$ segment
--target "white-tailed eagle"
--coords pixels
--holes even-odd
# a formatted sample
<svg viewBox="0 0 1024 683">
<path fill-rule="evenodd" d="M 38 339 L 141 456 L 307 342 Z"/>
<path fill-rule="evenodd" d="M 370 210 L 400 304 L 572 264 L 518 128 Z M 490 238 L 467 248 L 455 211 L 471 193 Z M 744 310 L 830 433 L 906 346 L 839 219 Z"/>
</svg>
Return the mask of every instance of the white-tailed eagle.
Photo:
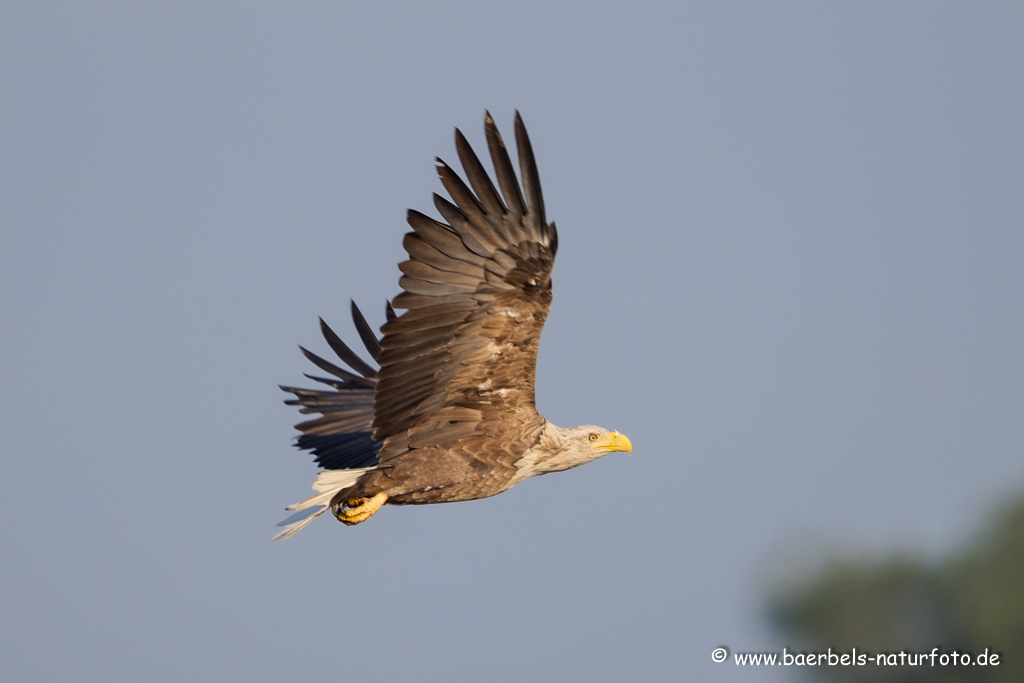
<svg viewBox="0 0 1024 683">
<path fill-rule="evenodd" d="M 436 169 L 451 201 L 434 194 L 434 203 L 445 223 L 410 209 L 404 246 L 410 258 L 399 265 L 401 293 L 386 307 L 387 319 L 379 340 L 353 302 L 352 317 L 362 342 L 379 367 L 378 371 L 360 358 L 321 320 L 322 333 L 347 370 L 302 348 L 306 357 L 332 378 L 307 376 L 330 387 L 326 390 L 281 387 L 296 397 L 285 402 L 320 417 L 299 423 L 297 447 L 312 451 L 321 471 L 313 485 L 316 495 L 286 508 L 297 513 L 280 524 L 285 528 L 275 539 L 286 538 L 330 508 L 337 519 L 350 526 L 366 520 L 384 505 L 427 504 L 478 499 L 501 493 L 529 477 L 573 468 L 615 451 L 632 451 L 630 440 L 620 433 L 589 425 L 566 429 L 551 424 L 536 410 L 534 385 L 538 345 L 552 299 L 551 274 L 558 242 L 555 223 L 547 223 L 535 160 L 525 128 L 517 111 L 514 128 L 522 183 L 520 188 L 508 152 L 489 113 L 485 117 L 485 134 L 498 185 L 497 189 L 461 132 L 455 131 L 455 145 L 469 185 L 439 158 Z"/>
</svg>

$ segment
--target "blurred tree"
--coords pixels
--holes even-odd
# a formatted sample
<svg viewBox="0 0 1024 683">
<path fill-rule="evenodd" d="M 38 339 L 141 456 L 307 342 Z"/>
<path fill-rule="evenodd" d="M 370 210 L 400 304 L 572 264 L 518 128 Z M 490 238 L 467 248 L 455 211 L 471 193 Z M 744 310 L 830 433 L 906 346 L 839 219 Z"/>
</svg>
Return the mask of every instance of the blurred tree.
<svg viewBox="0 0 1024 683">
<path fill-rule="evenodd" d="M 930 563 L 900 555 L 875 561 L 837 560 L 826 564 L 803 587 L 778 590 L 770 602 L 769 615 L 774 625 L 791 641 L 790 652 L 850 652 L 853 648 L 871 655 L 882 653 L 929 653 L 938 646 L 940 653 L 967 652 L 975 656 L 986 651 L 999 654 L 998 666 L 932 666 L 929 659 L 923 665 L 881 666 L 827 666 L 799 667 L 813 680 L 834 682 L 893 683 L 1019 683 L 1024 680 L 1024 495 L 998 510 L 980 532 L 958 554 L 943 561 Z"/>
</svg>

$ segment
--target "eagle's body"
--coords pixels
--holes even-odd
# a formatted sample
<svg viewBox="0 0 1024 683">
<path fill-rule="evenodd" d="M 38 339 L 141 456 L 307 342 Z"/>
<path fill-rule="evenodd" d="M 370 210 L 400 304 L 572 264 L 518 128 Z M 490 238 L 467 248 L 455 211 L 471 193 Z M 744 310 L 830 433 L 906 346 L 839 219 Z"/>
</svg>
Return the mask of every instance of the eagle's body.
<svg viewBox="0 0 1024 683">
<path fill-rule="evenodd" d="M 322 320 L 321 325 L 328 344 L 354 372 L 339 367 L 303 349 L 308 358 L 335 378 L 311 378 L 334 387 L 332 392 L 284 387 L 304 413 L 321 413 L 320 418 L 298 424 L 298 447 L 312 450 L 324 470 L 313 485 L 318 494 L 290 508 L 301 512 L 282 523 L 286 528 L 277 538 L 289 536 L 329 507 L 338 519 L 351 525 L 366 520 L 384 504 L 403 505 L 473 500 L 499 494 L 530 476 L 569 469 L 613 451 L 632 450 L 625 436 L 592 426 L 563 429 L 550 424 L 535 408 L 534 383 L 538 344 L 552 299 L 551 276 L 557 244 L 556 226 L 546 223 L 536 165 L 525 129 L 517 113 L 516 134 L 522 178 L 522 193 L 503 142 L 488 114 L 484 128 L 501 192 L 501 197 L 463 136 L 456 130 L 456 146 L 472 190 L 445 164 L 438 159 L 439 174 L 454 203 L 435 195 L 435 204 L 447 224 L 410 210 L 408 220 L 413 230 L 403 240 L 410 259 L 400 264 L 402 291 L 392 305 L 406 311 L 397 317 L 389 304 L 379 341 L 353 303 L 353 319 L 367 351 L 381 366 L 377 371 L 352 352 Z"/>
</svg>

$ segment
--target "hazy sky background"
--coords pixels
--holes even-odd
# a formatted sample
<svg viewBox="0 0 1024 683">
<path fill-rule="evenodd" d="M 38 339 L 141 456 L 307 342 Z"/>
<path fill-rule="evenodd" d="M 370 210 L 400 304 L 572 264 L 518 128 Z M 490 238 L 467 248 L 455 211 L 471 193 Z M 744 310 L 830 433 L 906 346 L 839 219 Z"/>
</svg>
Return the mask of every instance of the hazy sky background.
<svg viewBox="0 0 1024 683">
<path fill-rule="evenodd" d="M 14 681 L 593 680 L 789 680 L 791 671 L 750 671 L 710 661 L 714 646 L 756 652 L 781 645 L 761 618 L 765 591 L 820 551 L 877 552 L 900 545 L 935 555 L 954 550 L 998 498 L 1024 486 L 1024 10 L 1020 3 L 502 3 L 21 3 L 0 6 L 0 417 L 3 429 L 0 679 Z M 554 306 L 540 349 L 538 407 L 557 425 L 596 423 L 628 433 L 636 449 L 475 503 L 385 509 L 369 523 L 350 529 L 324 517 L 286 542 L 269 542 L 286 504 L 306 497 L 316 468 L 289 445 L 298 416 L 275 384 L 303 384 L 299 343 L 323 353 L 318 314 L 350 340 L 349 297 L 382 323 L 384 299 L 395 295 L 406 207 L 431 211 L 435 154 L 454 162 L 453 125 L 480 148 L 485 108 L 510 140 L 514 108 L 523 112 L 537 154 L 549 215 L 561 229 Z"/>
</svg>

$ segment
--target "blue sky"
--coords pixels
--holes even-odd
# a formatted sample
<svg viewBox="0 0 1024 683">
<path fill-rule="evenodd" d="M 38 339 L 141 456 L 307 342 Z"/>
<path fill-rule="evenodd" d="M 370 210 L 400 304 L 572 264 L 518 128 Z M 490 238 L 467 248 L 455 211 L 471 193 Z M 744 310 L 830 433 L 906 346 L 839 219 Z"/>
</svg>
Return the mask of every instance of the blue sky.
<svg viewBox="0 0 1024 683">
<path fill-rule="evenodd" d="M 709 658 L 715 646 L 755 652 L 780 645 L 760 616 L 772 582 L 797 578 L 820 553 L 875 553 L 897 546 L 937 555 L 953 550 L 995 501 L 1024 485 L 1024 90 L 1024 12 L 1018 4 L 888 3 L 638 3 L 447 3 L 342 3 L 5 4 L 0 13 L 0 422 L 3 432 L 0 670 L 5 680 L 304 680 L 327 677 L 450 680 L 774 680 Z M 385 298 L 395 295 L 406 208 L 431 209 L 435 155 L 454 162 L 453 126 L 480 148 L 485 108 L 509 138 L 514 109 L 522 111 L 536 150 L 548 211 L 560 228 L 554 307 L 540 348 L 537 403 L 557 425 L 600 424 L 629 434 L 635 450 L 477 502 L 385 510 L 354 529 L 323 518 L 284 543 L 269 542 L 286 504 L 306 497 L 315 467 L 289 444 L 297 417 L 275 385 L 300 383 L 309 366 L 295 345 L 326 353 L 315 322 L 321 314 L 347 339 L 350 297 L 379 325 Z"/>
</svg>

